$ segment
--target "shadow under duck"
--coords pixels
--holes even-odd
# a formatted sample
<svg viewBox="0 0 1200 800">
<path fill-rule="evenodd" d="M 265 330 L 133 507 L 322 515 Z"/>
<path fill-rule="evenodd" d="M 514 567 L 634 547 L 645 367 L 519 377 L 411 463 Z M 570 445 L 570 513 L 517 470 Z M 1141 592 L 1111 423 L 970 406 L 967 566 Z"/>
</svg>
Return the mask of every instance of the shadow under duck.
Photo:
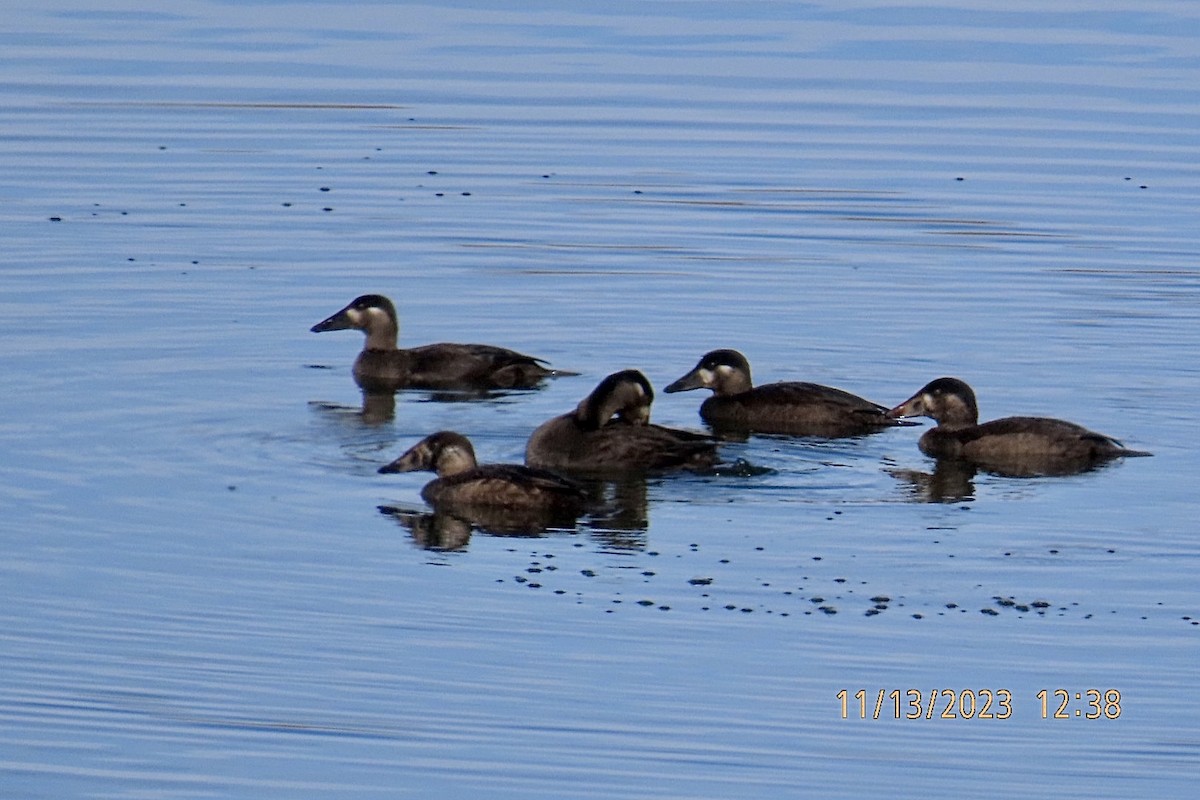
<svg viewBox="0 0 1200 800">
<path fill-rule="evenodd" d="M 543 360 L 501 347 L 478 344 L 439 343 L 404 349 L 397 347 L 399 324 L 394 304 L 385 295 L 370 294 L 357 297 L 345 307 L 312 327 L 311 331 L 316 333 L 349 329 L 362 330 L 367 338 L 353 365 L 354 380 L 363 390 L 374 393 L 410 389 L 450 390 L 532 388 L 548 377 L 577 374 L 550 369 Z"/>
<path fill-rule="evenodd" d="M 514 464 L 478 464 L 472 444 L 464 435 L 451 431 L 440 431 L 426 437 L 392 462 L 379 468 L 378 472 L 386 474 L 419 471 L 434 471 L 438 477 L 425 485 L 421 492 L 422 498 L 438 511 L 456 511 L 487 508 L 524 511 L 537 510 L 575 514 L 582 510 L 585 498 L 582 488 L 572 481 L 550 471 Z"/>
<path fill-rule="evenodd" d="M 938 424 L 923 434 L 919 441 L 920 452 L 935 459 L 964 460 L 993 473 L 1021 477 L 1063 475 L 1084 472 L 1116 458 L 1152 455 L 1146 452 L 1127 449 L 1117 440 L 1070 422 L 1052 418 L 1020 416 L 1003 418 L 979 424 L 975 393 L 965 382 L 955 378 L 943 377 L 930 382 L 911 397 L 888 412 L 893 417 L 927 416 Z"/>
<path fill-rule="evenodd" d="M 691 371 L 663 389 L 665 393 L 674 393 L 703 388 L 711 389 L 713 394 L 700 405 L 700 417 L 719 433 L 749 432 L 817 436 L 832 438 L 867 434 L 904 423 L 888 416 L 886 407 L 839 389 L 809 382 L 779 382 L 757 386 L 753 386 L 749 362 L 742 353 L 731 349 L 718 349 L 706 353 Z"/>
<path fill-rule="evenodd" d="M 631 369 L 614 373 L 604 378 L 574 410 L 545 422 L 534 431 L 527 444 L 525 459 L 527 465 L 571 472 L 597 474 L 660 472 L 681 469 L 701 469 L 713 466 L 717 460 L 716 442 L 708 435 L 654 425 L 649 422 L 650 408 L 655 394 L 644 373 Z"/>
</svg>

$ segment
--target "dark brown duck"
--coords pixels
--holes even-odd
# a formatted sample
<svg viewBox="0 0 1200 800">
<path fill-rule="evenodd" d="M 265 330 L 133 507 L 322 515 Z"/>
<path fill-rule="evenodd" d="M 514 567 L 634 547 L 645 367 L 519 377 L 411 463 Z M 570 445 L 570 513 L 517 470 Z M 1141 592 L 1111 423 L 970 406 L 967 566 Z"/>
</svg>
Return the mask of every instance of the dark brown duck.
<svg viewBox="0 0 1200 800">
<path fill-rule="evenodd" d="M 639 370 L 624 370 L 607 376 L 574 410 L 545 422 L 534 431 L 527 444 L 525 460 L 529 466 L 592 474 L 654 472 L 712 467 L 717 461 L 716 443 L 706 435 L 649 424 L 649 414 L 654 395 L 651 384 Z"/>
<path fill-rule="evenodd" d="M 380 474 L 419 471 L 433 471 L 439 476 L 422 488 L 421 497 L 438 511 L 488 507 L 522 510 L 534 509 L 577 511 L 581 509 L 585 499 L 582 489 L 572 481 L 548 471 L 514 464 L 477 464 L 473 447 L 466 437 L 451 431 L 441 431 L 423 439 L 395 460 L 379 469 Z"/>
<path fill-rule="evenodd" d="M 397 347 L 399 325 L 394 303 L 382 295 L 370 294 L 358 297 L 345 307 L 312 327 L 312 332 L 358 329 L 366 334 L 365 345 L 353 364 L 353 375 L 359 386 L 369 392 L 393 392 L 399 389 L 464 389 L 533 388 L 546 377 L 575 374 L 550 369 L 542 360 L 500 347 L 478 344 L 440 343 L 405 349 Z"/>
<path fill-rule="evenodd" d="M 778 382 L 755 387 L 752 382 L 749 362 L 739 351 L 719 348 L 704 355 L 694 369 L 666 387 L 663 391 L 670 393 L 706 388 L 714 393 L 700 405 L 701 418 L 719 432 L 751 432 L 834 437 L 861 435 L 902 423 L 887 416 L 887 408 L 840 389 L 807 382 Z"/>
<path fill-rule="evenodd" d="M 979 424 L 977 404 L 973 390 L 964 382 L 955 378 L 943 377 L 930 382 L 910 398 L 888 412 L 893 417 L 927 416 L 939 424 L 923 434 L 919 441 L 920 450 L 931 458 L 966 461 L 988 471 L 1015 476 L 1064 475 L 1085 471 L 1116 458 L 1131 456 L 1149 456 L 1146 452 L 1126 449 L 1119 441 L 1070 422 L 1052 418 L 1019 416 L 999 419 Z"/>
</svg>

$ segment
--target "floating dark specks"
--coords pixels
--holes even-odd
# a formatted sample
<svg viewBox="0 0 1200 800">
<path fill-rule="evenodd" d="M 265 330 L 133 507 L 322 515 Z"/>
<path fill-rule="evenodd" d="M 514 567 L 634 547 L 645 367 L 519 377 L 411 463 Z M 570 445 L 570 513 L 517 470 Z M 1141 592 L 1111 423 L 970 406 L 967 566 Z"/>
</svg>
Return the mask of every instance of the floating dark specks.
<svg viewBox="0 0 1200 800">
<path fill-rule="evenodd" d="M 54 222 L 60 222 L 62 221 L 62 217 L 58 216 L 51 216 L 50 218 L 49 216 L 49 221 Z"/>
<path fill-rule="evenodd" d="M 697 577 L 689 579 L 688 584 L 696 586 L 710 586 L 713 582 L 713 578 L 709 577 Z"/>
</svg>

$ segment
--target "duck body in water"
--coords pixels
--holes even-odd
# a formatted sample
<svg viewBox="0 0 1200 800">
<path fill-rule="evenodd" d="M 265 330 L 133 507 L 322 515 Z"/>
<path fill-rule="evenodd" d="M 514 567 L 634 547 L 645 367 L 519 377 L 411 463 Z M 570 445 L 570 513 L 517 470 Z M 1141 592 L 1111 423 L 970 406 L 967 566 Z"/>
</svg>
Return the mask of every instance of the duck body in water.
<svg viewBox="0 0 1200 800">
<path fill-rule="evenodd" d="M 905 423 L 887 416 L 887 408 L 840 389 L 807 382 L 779 382 L 757 386 L 753 385 L 748 360 L 737 350 L 719 349 L 705 354 L 691 371 L 666 387 L 663 392 L 672 393 L 704 388 L 712 390 L 712 396 L 704 400 L 700 408 L 700 417 L 717 432 L 749 432 L 834 437 L 863 435 Z"/>
<path fill-rule="evenodd" d="M 547 377 L 577 374 L 550 369 L 543 360 L 501 347 L 478 344 L 439 343 L 404 349 L 397 346 L 399 326 L 395 305 L 384 295 L 370 294 L 358 297 L 345 307 L 312 327 L 312 332 L 358 329 L 366 335 L 364 346 L 353 364 L 354 379 L 363 390 L 370 393 L 393 392 L 401 389 L 462 390 L 534 388 Z"/>
<path fill-rule="evenodd" d="M 607 376 L 574 410 L 545 422 L 534 431 L 527 444 L 525 460 L 527 465 L 590 475 L 663 472 L 684 469 L 702 469 L 711 467 L 717 463 L 716 442 L 707 435 L 650 424 L 649 416 L 654 394 L 650 383 L 639 370 L 624 370 Z"/>
<path fill-rule="evenodd" d="M 1146 452 L 1127 449 L 1117 440 L 1070 422 L 1054 418 L 1021 416 L 1003 418 L 979 424 L 977 403 L 973 390 L 964 382 L 955 378 L 943 377 L 930 382 L 910 398 L 888 412 L 895 417 L 925 416 L 934 419 L 937 425 L 923 434 L 919 441 L 919 449 L 927 456 L 941 460 L 962 460 L 994 473 L 1015 476 L 1066 475 L 1087 471 L 1117 458 L 1152 455 Z"/>
<path fill-rule="evenodd" d="M 472 444 L 465 436 L 451 431 L 441 431 L 425 438 L 396 459 L 378 470 L 384 474 L 418 471 L 434 471 L 438 476 L 421 490 L 421 496 L 431 506 L 440 511 L 486 507 L 520 510 L 577 511 L 582 508 L 585 498 L 583 490 L 572 481 L 549 471 L 513 464 L 478 464 Z"/>
</svg>

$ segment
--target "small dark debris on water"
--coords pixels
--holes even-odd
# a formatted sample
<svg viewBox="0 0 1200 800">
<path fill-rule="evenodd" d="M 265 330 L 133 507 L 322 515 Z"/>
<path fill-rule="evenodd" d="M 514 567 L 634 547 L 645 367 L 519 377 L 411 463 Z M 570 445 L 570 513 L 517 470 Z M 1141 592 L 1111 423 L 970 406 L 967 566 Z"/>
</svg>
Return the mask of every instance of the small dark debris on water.
<svg viewBox="0 0 1200 800">
<path fill-rule="evenodd" d="M 981 608 L 981 613 L 991 616 L 999 616 L 999 612 L 994 609 L 990 608 Z"/>
<path fill-rule="evenodd" d="M 591 569 L 581 569 L 581 574 L 586 577 L 596 577 L 596 572 Z"/>
<path fill-rule="evenodd" d="M 837 612 L 836 607 L 825 605 L 821 606 L 817 609 L 821 611 L 827 615 L 835 615 Z"/>
<path fill-rule="evenodd" d="M 713 584 L 713 578 L 709 577 L 697 577 L 689 579 L 688 584 L 696 586 L 707 586 Z"/>
<path fill-rule="evenodd" d="M 49 216 L 49 221 L 54 222 L 60 222 L 62 221 L 62 217 L 58 216 L 51 216 L 50 218 Z"/>
<path fill-rule="evenodd" d="M 637 601 L 637 604 L 644 607 L 649 607 L 655 605 L 654 601 L 646 599 Z"/>
</svg>

